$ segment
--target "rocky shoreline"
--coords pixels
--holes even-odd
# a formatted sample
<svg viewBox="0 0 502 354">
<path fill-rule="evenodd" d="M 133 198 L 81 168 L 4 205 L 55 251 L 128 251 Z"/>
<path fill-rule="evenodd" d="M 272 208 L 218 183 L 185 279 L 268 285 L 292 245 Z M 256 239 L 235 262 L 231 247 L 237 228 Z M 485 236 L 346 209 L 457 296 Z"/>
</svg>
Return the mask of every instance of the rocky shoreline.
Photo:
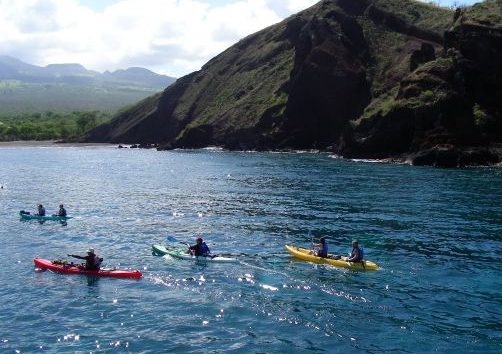
<svg viewBox="0 0 502 354">
<path fill-rule="evenodd" d="M 123 149 L 154 149 L 158 151 L 189 150 L 231 151 L 246 152 L 292 153 L 321 153 L 332 154 L 333 157 L 349 160 L 368 161 L 376 161 L 389 163 L 406 164 L 414 166 L 431 166 L 441 168 L 458 168 L 484 166 L 493 166 L 502 167 L 502 144 L 485 147 L 467 147 L 461 149 L 452 145 L 437 145 L 427 150 L 423 150 L 415 153 L 398 155 L 387 157 L 365 156 L 348 156 L 338 155 L 336 151 L 331 148 L 327 149 L 251 149 L 247 150 L 229 149 L 223 146 L 211 146 L 192 148 L 175 148 L 171 147 L 167 148 L 157 144 L 119 144 L 116 148 Z"/>
<path fill-rule="evenodd" d="M 0 148 L 46 147 L 105 147 L 123 149 L 147 149 L 161 151 L 190 150 L 253 152 L 284 153 L 296 154 L 303 153 L 313 153 L 329 154 L 333 158 L 346 160 L 387 163 L 400 164 L 406 164 L 414 166 L 431 166 L 441 168 L 459 168 L 485 166 L 502 167 L 502 144 L 495 144 L 489 147 L 476 147 L 460 149 L 451 145 L 439 145 L 430 149 L 411 154 L 403 154 L 392 156 L 383 157 L 363 155 L 365 156 L 347 156 L 339 155 L 336 150 L 331 147 L 326 149 L 230 149 L 224 146 L 211 146 L 192 148 L 169 148 L 163 147 L 159 144 L 127 144 L 105 143 L 84 143 L 64 142 L 53 140 L 46 141 L 10 141 L 0 142 Z"/>
</svg>

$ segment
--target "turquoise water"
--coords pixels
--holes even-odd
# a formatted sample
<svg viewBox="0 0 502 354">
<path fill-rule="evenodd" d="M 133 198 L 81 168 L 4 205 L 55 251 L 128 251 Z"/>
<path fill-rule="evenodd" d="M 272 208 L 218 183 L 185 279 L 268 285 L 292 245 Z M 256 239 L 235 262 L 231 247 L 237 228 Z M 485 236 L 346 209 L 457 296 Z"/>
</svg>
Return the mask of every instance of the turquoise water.
<svg viewBox="0 0 502 354">
<path fill-rule="evenodd" d="M 0 148 L 0 237 L 2 244 L 0 251 L 0 353 L 99 353 L 226 352 L 237 353 L 304 352 L 351 353 L 499 353 L 502 349 L 502 202 L 502 168 L 449 170 L 337 160 L 323 154 L 287 154 L 192 151 L 159 152 L 146 150 L 122 150 L 105 147 L 83 147 L 75 148 Z M 141 269 L 145 274 L 142 280 L 98 279 L 34 271 L 32 257 L 64 258 L 67 253 L 82 253 L 92 245 L 105 259 L 106 265 Z M 292 259 L 283 249 L 285 243 L 309 246 L 310 234 L 328 236 L 331 251 L 346 253 L 353 238 L 358 238 L 365 248 L 366 257 L 382 266 L 377 272 L 359 272 L 310 264 Z M 181 242 L 193 242 L 195 234 L 201 234 L 214 252 L 242 254 L 240 264 L 206 264 L 151 256 L 151 243 L 165 243 L 168 233 Z M 19 221 L 18 210 L 34 210 L 36 203 L 43 203 L 51 214 L 62 201 L 74 218 L 66 224 Z"/>
</svg>

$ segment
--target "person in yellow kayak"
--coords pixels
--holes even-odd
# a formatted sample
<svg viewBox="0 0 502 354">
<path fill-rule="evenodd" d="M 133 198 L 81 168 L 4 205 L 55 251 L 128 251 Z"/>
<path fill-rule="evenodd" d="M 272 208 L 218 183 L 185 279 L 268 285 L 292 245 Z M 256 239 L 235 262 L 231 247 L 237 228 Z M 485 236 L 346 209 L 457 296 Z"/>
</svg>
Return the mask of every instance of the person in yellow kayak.
<svg viewBox="0 0 502 354">
<path fill-rule="evenodd" d="M 364 257 L 364 251 L 362 247 L 358 245 L 358 240 L 353 240 L 352 243 L 352 248 L 350 256 L 343 259 L 347 262 L 362 262 Z"/>
<path fill-rule="evenodd" d="M 312 244 L 313 248 L 313 254 L 316 256 L 324 258 L 327 258 L 328 254 L 328 247 L 327 242 L 325 237 L 320 237 L 319 242 L 320 243 L 314 243 Z"/>
<path fill-rule="evenodd" d="M 87 256 L 83 256 L 68 254 L 67 256 L 79 259 L 85 260 L 85 270 L 99 270 L 101 264 L 103 260 L 103 258 L 98 257 L 95 253 L 94 249 L 90 248 L 87 252 Z"/>
</svg>

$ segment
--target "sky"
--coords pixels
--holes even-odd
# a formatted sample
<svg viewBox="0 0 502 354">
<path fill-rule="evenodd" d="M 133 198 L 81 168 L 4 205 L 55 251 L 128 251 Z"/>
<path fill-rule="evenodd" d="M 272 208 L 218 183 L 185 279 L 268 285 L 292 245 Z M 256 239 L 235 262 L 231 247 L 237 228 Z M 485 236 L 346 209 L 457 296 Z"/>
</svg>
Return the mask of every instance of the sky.
<svg viewBox="0 0 502 354">
<path fill-rule="evenodd" d="M 29 63 L 43 66 L 54 63 L 79 63 L 90 69 L 99 71 L 123 69 L 133 66 L 141 66 L 162 74 L 179 77 L 199 69 L 207 61 L 242 38 L 277 22 L 318 2 L 318 0 L 0 0 L 0 55 L 9 55 Z M 438 0 L 444 6 L 450 6 L 455 0 Z M 456 0 L 462 4 L 472 4 L 478 0 Z"/>
</svg>

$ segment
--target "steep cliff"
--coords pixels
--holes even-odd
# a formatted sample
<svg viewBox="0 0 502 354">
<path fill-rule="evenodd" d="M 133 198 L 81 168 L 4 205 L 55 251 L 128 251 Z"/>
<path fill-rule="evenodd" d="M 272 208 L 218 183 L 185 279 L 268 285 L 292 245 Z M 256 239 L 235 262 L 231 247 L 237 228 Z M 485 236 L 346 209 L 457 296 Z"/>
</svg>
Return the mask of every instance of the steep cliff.
<svg viewBox="0 0 502 354">
<path fill-rule="evenodd" d="M 369 157 L 386 157 L 407 154 L 412 164 L 429 164 L 445 167 L 498 163 L 501 159 L 502 125 L 502 1 L 488 1 L 469 8 L 459 9 L 454 14 L 451 27 L 444 33 L 444 47 L 441 55 L 436 59 L 419 66 L 404 78 L 390 94 L 375 100 L 368 106 L 361 117 L 352 121 L 342 140 L 341 153 L 346 156 Z"/>
<path fill-rule="evenodd" d="M 242 40 L 204 65 L 201 70 L 181 78 L 160 95 L 148 99 L 118 116 L 110 123 L 91 132 L 86 140 L 128 143 L 156 143 L 165 148 L 185 147 L 189 148 L 218 145 L 233 149 L 270 149 L 307 148 L 330 149 L 346 156 L 393 157 L 423 152 L 442 146 L 486 146 L 499 138 L 500 107 L 496 95 L 500 90 L 500 50 L 500 19 L 495 15 L 486 15 L 500 9 L 500 0 L 492 1 L 456 12 L 410 0 L 325 0 L 302 12 Z M 434 153 L 413 156 L 414 163 L 435 163 Z M 490 159 L 478 163 L 487 163 L 498 160 L 496 152 Z"/>
</svg>

